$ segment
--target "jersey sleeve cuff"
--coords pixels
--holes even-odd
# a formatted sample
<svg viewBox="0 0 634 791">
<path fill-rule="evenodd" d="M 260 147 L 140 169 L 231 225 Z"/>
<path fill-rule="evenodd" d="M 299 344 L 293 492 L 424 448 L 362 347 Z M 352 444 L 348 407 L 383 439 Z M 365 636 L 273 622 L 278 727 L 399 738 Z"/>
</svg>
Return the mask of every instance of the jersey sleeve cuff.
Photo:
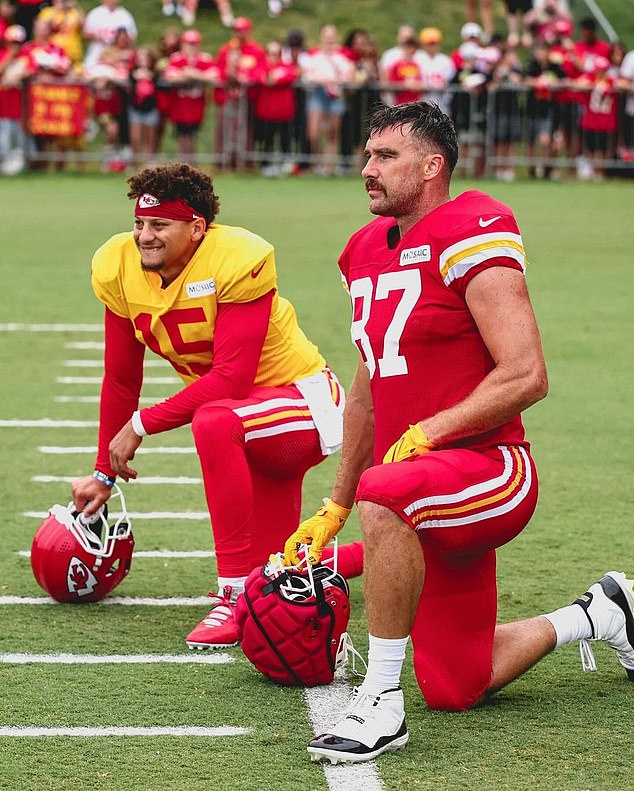
<svg viewBox="0 0 634 791">
<path fill-rule="evenodd" d="M 132 414 L 131 422 L 133 430 L 138 436 L 142 437 L 147 435 L 147 432 L 142 422 L 139 409 Z"/>
</svg>

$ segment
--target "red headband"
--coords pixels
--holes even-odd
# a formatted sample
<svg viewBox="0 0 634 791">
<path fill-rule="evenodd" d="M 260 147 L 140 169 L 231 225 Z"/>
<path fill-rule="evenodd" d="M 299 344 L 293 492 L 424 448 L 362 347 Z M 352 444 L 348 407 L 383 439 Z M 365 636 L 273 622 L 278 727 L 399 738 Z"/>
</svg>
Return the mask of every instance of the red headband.
<svg viewBox="0 0 634 791">
<path fill-rule="evenodd" d="M 204 218 L 182 199 L 171 200 L 167 199 L 160 199 L 148 193 L 144 193 L 137 200 L 135 211 L 135 216 L 143 216 L 158 217 L 189 222 L 193 220 Z"/>
</svg>

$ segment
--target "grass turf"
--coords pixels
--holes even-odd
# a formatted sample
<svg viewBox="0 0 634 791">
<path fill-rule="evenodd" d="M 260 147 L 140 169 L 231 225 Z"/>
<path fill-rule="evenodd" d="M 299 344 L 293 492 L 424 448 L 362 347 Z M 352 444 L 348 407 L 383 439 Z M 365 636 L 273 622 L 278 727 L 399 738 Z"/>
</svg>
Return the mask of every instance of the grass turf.
<svg viewBox="0 0 634 791">
<path fill-rule="evenodd" d="M 632 338 L 629 185 L 611 182 L 600 185 L 528 183 L 482 185 L 516 211 L 529 256 L 528 281 L 543 336 L 552 387 L 548 399 L 525 414 L 540 474 L 541 494 L 537 513 L 525 533 L 499 552 L 501 621 L 547 611 L 574 598 L 609 567 L 634 572 L 631 532 L 633 450 L 627 438 L 630 423 L 632 376 L 628 338 Z M 301 691 L 271 686 L 233 649 L 233 664 L 209 667 L 192 665 L 124 666 L 0 665 L 1 725 L 233 725 L 253 728 L 250 735 L 224 738 L 0 739 L 3 757 L 1 789 L 109 789 L 139 791 L 191 789 L 327 788 L 322 770 L 309 764 L 304 748 L 311 731 Z M 610 650 L 596 647 L 599 672 L 583 676 L 575 647 L 562 648 L 480 710 L 458 715 L 426 711 L 408 664 L 404 677 L 411 742 L 406 751 L 377 761 L 385 788 L 522 789 L 532 786 L 557 791 L 631 788 L 628 726 L 632 688 Z M 111 234 L 132 224 L 123 178 L 32 174 L 0 182 L 4 222 L 0 231 L 2 322 L 101 323 L 101 310 L 89 289 L 89 261 L 93 250 Z M 274 182 L 246 176 L 220 176 L 216 181 L 222 204 L 220 220 L 257 230 L 276 245 L 281 292 L 295 303 L 303 328 L 317 341 L 344 384 L 350 381 L 356 357 L 348 339 L 349 305 L 337 279 L 336 258 L 349 234 L 369 218 L 360 179 L 325 181 L 310 177 Z M 73 653 L 184 653 L 183 637 L 205 612 L 205 607 L 54 607 L 0 606 L 0 652 Z M 92 455 L 43 456 L 41 445 L 94 445 L 95 429 L 2 428 L 4 475 L 0 496 L 4 540 L 0 549 L 0 595 L 40 596 L 25 556 L 38 521 L 21 515 L 69 499 L 68 485 L 33 483 L 32 475 L 79 475 L 91 469 Z M 101 333 L 1 333 L 1 418 L 96 419 L 97 405 L 54 403 L 55 394 L 96 394 L 97 385 L 62 386 L 55 378 L 71 373 L 62 362 L 71 357 L 100 357 L 100 352 L 68 351 L 67 341 L 100 340 Z M 213 560 L 139 559 L 117 593 L 132 596 L 200 596 L 211 587 Z M 210 549 L 207 523 L 137 521 L 134 530 L 138 549 Z M 205 510 L 201 486 L 138 486 L 126 488 L 130 510 Z M 194 454 L 176 457 L 138 456 L 140 474 L 200 476 Z M 331 458 L 307 476 L 304 503 L 308 514 L 328 491 L 337 460 Z M 366 648 L 360 580 L 352 585 L 352 634 L 360 649 Z M 192 444 L 187 429 L 146 440 L 147 445 Z M 165 396 L 167 387 L 147 386 L 144 395 Z M 354 518 L 345 537 L 359 536 Z M 474 184 L 456 182 L 454 194 Z"/>
</svg>

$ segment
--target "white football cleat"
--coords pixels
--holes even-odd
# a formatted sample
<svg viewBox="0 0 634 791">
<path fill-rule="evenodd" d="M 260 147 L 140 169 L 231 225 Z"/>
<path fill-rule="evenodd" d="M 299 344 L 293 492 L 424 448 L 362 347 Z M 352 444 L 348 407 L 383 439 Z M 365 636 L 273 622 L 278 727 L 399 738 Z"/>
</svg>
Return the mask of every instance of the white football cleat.
<svg viewBox="0 0 634 791">
<path fill-rule="evenodd" d="M 354 687 L 350 707 L 342 720 L 337 723 L 330 732 L 322 734 L 310 742 L 307 749 L 312 761 L 328 761 L 333 764 L 348 762 L 354 763 L 372 760 L 384 752 L 399 750 L 407 744 L 409 737 L 405 719 L 403 693 L 401 688 L 391 689 L 375 696 L 367 695 L 362 689 Z"/>
<path fill-rule="evenodd" d="M 588 640 L 580 640 L 580 649 L 584 670 L 597 670 L 589 641 L 599 641 L 605 643 L 615 650 L 620 663 L 624 668 L 630 681 L 634 681 L 634 583 L 626 578 L 622 572 L 609 571 L 583 595 L 573 602 L 583 609 L 591 627 L 592 635 Z"/>
</svg>

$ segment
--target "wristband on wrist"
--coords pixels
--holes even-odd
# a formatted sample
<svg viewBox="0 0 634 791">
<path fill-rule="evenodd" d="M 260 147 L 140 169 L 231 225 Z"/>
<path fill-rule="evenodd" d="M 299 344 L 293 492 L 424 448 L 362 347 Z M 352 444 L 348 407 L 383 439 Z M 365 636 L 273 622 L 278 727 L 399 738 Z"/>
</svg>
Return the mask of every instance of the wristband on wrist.
<svg viewBox="0 0 634 791">
<path fill-rule="evenodd" d="M 115 478 L 109 476 L 99 470 L 95 470 L 92 475 L 92 477 L 104 484 L 110 488 L 114 486 L 115 482 Z"/>
<path fill-rule="evenodd" d="M 141 437 L 146 436 L 147 433 L 143 425 L 140 415 L 140 411 L 138 410 L 132 414 L 131 422 L 134 432 Z"/>
</svg>

